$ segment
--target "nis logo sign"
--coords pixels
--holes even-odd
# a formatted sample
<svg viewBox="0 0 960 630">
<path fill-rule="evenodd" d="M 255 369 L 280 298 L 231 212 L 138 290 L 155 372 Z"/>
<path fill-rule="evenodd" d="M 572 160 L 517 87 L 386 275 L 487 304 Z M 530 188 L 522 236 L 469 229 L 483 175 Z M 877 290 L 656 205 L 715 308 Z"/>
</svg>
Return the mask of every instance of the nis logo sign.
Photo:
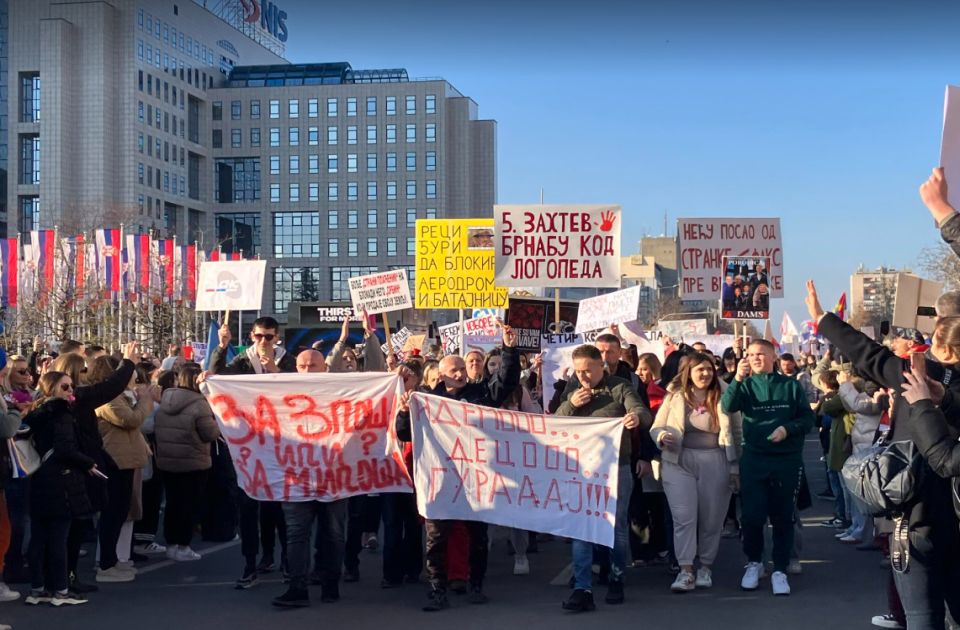
<svg viewBox="0 0 960 630">
<path fill-rule="evenodd" d="M 287 13 L 268 0 L 239 0 L 243 10 L 243 22 L 255 24 L 259 22 L 262 28 L 282 42 L 286 42 L 288 34 L 285 22 Z"/>
</svg>

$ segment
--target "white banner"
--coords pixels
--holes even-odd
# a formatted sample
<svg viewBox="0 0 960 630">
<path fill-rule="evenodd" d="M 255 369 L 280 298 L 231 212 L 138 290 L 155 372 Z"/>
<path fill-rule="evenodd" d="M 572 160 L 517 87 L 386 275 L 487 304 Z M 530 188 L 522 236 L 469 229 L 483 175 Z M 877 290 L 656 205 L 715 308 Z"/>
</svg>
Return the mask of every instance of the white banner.
<svg viewBox="0 0 960 630">
<path fill-rule="evenodd" d="M 641 295 L 641 286 L 635 286 L 626 289 L 585 299 L 580 301 L 575 329 L 576 333 L 602 329 L 612 324 L 617 324 L 637 320 Z"/>
<path fill-rule="evenodd" d="M 674 339 L 680 339 L 686 335 L 707 335 L 707 323 L 706 319 L 688 319 L 686 320 L 660 320 L 657 325 L 657 329 L 662 333 Z"/>
<path fill-rule="evenodd" d="M 612 547 L 617 501 L 619 444 L 623 431 L 621 418 L 569 418 L 492 409 L 416 392 L 411 399 L 411 408 L 418 510 L 427 519 L 473 520 L 572 538 Z"/>
<path fill-rule="evenodd" d="M 400 269 L 368 275 L 348 278 L 348 284 L 354 309 L 359 312 L 365 310 L 368 314 L 376 314 L 401 310 L 413 307 L 406 271 Z"/>
<path fill-rule="evenodd" d="M 771 261 L 769 276 L 771 297 L 783 298 L 783 258 L 780 222 L 779 218 L 692 218 L 678 220 L 678 233 L 680 256 L 681 293 L 683 300 L 720 300 L 724 256 L 770 257 Z"/>
<path fill-rule="evenodd" d="M 495 282 L 498 287 L 619 287 L 621 283 L 620 260 L 621 208 L 615 205 L 495 205 Z"/>
<path fill-rule="evenodd" d="M 210 377 L 205 381 L 204 390 L 229 447 L 240 486 L 250 498 L 265 501 L 332 501 L 373 492 L 413 492 L 395 436 L 394 419 L 399 398 L 403 391 L 402 381 L 396 374 L 367 372 L 348 374 L 274 374 Z"/>
<path fill-rule="evenodd" d="M 266 264 L 266 260 L 252 260 L 248 261 L 206 261 L 200 263 L 196 306 L 195 311 L 259 310 L 262 308 L 262 297 Z"/>
<path fill-rule="evenodd" d="M 944 177 L 948 183 L 952 182 L 947 189 L 948 202 L 955 208 L 960 208 L 960 188 L 957 184 L 960 180 L 960 87 L 947 85 L 945 94 L 940 164 L 944 170 Z"/>
</svg>

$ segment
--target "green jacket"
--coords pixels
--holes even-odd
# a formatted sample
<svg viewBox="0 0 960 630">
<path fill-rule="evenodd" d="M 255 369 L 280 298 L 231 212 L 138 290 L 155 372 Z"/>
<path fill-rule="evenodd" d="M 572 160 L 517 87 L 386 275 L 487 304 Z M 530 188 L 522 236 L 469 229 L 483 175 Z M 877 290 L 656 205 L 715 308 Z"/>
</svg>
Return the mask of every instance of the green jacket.
<svg viewBox="0 0 960 630">
<path fill-rule="evenodd" d="M 819 414 L 826 416 L 830 416 L 831 420 L 829 449 L 827 456 L 827 463 L 830 470 L 841 472 L 844 463 L 851 453 L 847 447 L 848 441 L 847 439 L 851 432 L 856 419 L 855 415 L 848 412 L 844 406 L 841 398 L 837 392 L 829 392 L 822 402 L 819 408 Z"/>
<path fill-rule="evenodd" d="M 801 385 L 797 380 L 775 373 L 754 375 L 741 382 L 734 379 L 721 398 L 721 406 L 726 413 L 741 412 L 743 420 L 743 452 L 764 455 L 788 455 L 801 458 L 804 445 L 804 436 L 814 427 L 815 417 Z M 788 437 L 780 443 L 772 443 L 767 437 L 781 425 L 787 430 Z"/>
</svg>

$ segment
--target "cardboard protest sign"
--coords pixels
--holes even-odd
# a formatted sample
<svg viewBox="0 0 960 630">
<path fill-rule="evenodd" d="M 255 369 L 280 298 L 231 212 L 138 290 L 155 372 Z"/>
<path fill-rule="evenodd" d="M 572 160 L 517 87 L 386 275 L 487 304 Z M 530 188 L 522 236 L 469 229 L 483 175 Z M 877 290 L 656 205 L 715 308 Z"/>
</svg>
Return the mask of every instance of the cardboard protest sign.
<svg viewBox="0 0 960 630">
<path fill-rule="evenodd" d="M 707 335 L 707 323 L 706 319 L 688 319 L 684 320 L 660 320 L 657 325 L 657 330 L 666 335 L 676 340 L 680 340 L 684 339 L 686 335 Z"/>
<path fill-rule="evenodd" d="M 780 223 L 779 218 L 693 218 L 678 220 L 678 229 L 680 261 L 681 292 L 684 300 L 720 300 L 724 257 L 765 257 L 771 260 L 768 268 L 770 296 L 777 298 L 783 297 L 783 261 Z"/>
<path fill-rule="evenodd" d="M 620 262 L 621 208 L 615 205 L 495 205 L 494 209 L 495 225 L 496 272 L 495 279 L 497 286 L 506 287 L 619 287 L 621 283 Z"/>
<path fill-rule="evenodd" d="M 416 279 L 415 296 L 417 309 L 448 309 L 505 308 L 508 300 L 506 289 L 494 286 L 494 251 L 492 247 L 493 223 L 492 219 L 424 219 L 416 221 Z"/>
<path fill-rule="evenodd" d="M 943 291 L 943 283 L 924 279 L 909 273 L 898 273 L 896 281 L 896 291 L 892 326 L 918 330 L 922 333 L 929 335 L 933 332 L 937 320 L 933 308 L 938 298 Z"/>
<path fill-rule="evenodd" d="M 393 420 L 403 389 L 401 378 L 391 373 L 317 374 L 278 373 L 240 376 L 212 376 L 205 381 L 204 390 L 230 451 L 240 486 L 249 497 L 262 501 L 333 501 L 374 492 L 413 492 L 394 433 Z"/>
<path fill-rule="evenodd" d="M 201 262 L 198 277 L 198 287 L 195 311 L 259 310 L 262 306 L 262 296 L 266 264 L 266 260 L 250 260 L 246 261 L 231 261 Z"/>
<path fill-rule="evenodd" d="M 560 323 L 556 324 L 555 311 L 555 301 L 542 298 L 527 298 L 511 297 L 509 307 L 506 316 L 506 323 L 513 328 L 517 334 L 518 342 L 517 346 L 521 352 L 540 352 L 541 336 L 547 334 L 556 334 L 573 333 L 577 318 L 578 302 L 565 300 L 560 302 Z"/>
<path fill-rule="evenodd" d="M 630 499 L 617 496 L 619 445 L 623 431 L 621 418 L 568 418 L 493 409 L 415 392 L 410 400 L 418 512 L 427 519 L 477 520 L 493 524 L 553 534 L 612 547 L 617 501 Z"/>
<path fill-rule="evenodd" d="M 960 87 L 954 86 L 946 86 L 940 158 L 940 166 L 944 168 L 944 177 L 948 183 L 960 182 Z M 952 183 L 947 189 L 948 201 L 953 208 L 960 209 L 960 187 Z"/>
<path fill-rule="evenodd" d="M 747 320 L 769 320 L 770 302 L 769 258 L 761 257 L 723 257 L 724 266 L 721 305 L 721 315 L 722 319 Z"/>
<path fill-rule="evenodd" d="M 365 311 L 370 315 L 406 309 L 413 306 L 410 294 L 406 271 L 402 269 L 397 269 L 365 276 L 355 276 L 348 279 L 348 283 L 354 310 L 359 311 Z"/>
<path fill-rule="evenodd" d="M 575 332 L 582 332 L 601 329 L 613 324 L 636 320 L 639 309 L 641 294 L 641 286 L 634 286 L 619 291 L 581 300 L 578 311 Z"/>
<path fill-rule="evenodd" d="M 426 335 L 422 334 L 416 335 L 409 335 L 401 348 L 402 352 L 407 353 L 417 350 L 422 350 L 424 344 L 426 340 Z"/>
</svg>

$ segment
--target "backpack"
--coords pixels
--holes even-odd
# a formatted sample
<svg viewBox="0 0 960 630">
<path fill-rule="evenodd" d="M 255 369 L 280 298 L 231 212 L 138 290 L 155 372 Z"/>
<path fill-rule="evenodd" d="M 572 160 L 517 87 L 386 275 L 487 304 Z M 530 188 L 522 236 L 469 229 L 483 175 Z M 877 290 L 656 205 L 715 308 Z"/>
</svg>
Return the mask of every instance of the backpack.
<svg viewBox="0 0 960 630">
<path fill-rule="evenodd" d="M 916 492 L 923 482 L 925 463 L 922 454 L 912 441 L 898 441 L 887 444 L 876 445 L 848 458 L 842 469 L 842 476 L 847 489 L 864 504 L 872 517 L 897 517 L 909 512 L 915 499 Z"/>
</svg>

